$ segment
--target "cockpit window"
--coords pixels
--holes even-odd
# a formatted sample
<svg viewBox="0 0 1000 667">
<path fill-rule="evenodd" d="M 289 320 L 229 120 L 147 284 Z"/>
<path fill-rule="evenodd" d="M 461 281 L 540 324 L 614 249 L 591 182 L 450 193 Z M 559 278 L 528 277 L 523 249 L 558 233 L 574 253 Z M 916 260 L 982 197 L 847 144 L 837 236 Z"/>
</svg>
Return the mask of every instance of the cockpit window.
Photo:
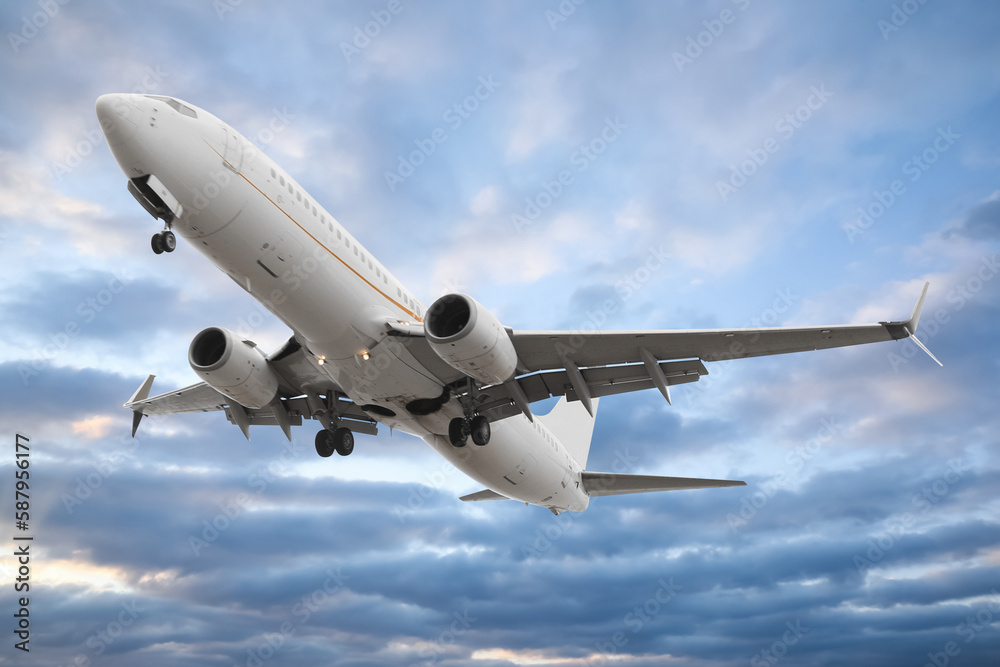
<svg viewBox="0 0 1000 667">
<path fill-rule="evenodd" d="M 197 114 L 193 109 L 173 98 L 165 96 L 161 96 L 145 95 L 148 98 L 164 102 L 183 115 L 193 118 L 197 118 Z"/>
</svg>

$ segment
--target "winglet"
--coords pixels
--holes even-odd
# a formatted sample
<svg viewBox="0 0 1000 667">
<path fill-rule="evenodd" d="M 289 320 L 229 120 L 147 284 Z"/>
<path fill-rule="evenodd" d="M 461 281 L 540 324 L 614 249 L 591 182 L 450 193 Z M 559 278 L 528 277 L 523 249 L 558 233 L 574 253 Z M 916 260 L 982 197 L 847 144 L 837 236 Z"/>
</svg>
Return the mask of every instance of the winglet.
<svg viewBox="0 0 1000 667">
<path fill-rule="evenodd" d="M 935 361 L 938 365 L 943 367 L 943 363 L 916 337 L 915 333 L 923 306 L 930 282 L 925 282 L 922 293 L 912 313 L 910 319 L 902 326 L 916 345 Z"/>
<path fill-rule="evenodd" d="M 131 408 L 132 405 L 147 398 L 150 392 L 155 375 L 150 374 L 147 378 L 123 407 L 128 407 L 133 409 L 132 437 L 134 438 L 141 420 L 144 415 L 141 409 Z"/>
<path fill-rule="evenodd" d="M 907 338 L 911 338 L 916 345 L 936 362 L 940 367 L 944 365 L 915 335 L 916 330 L 930 283 L 926 282 L 909 320 L 902 322 L 886 322 L 882 323 L 893 338 L 897 340 Z"/>
<path fill-rule="evenodd" d="M 132 438 L 134 438 L 136 434 L 138 428 L 144 414 L 141 411 L 137 410 L 133 412 L 133 420 L 131 434 Z"/>
<path fill-rule="evenodd" d="M 142 384 L 135 392 L 129 400 L 125 403 L 123 407 L 129 407 L 136 402 L 144 400 L 148 397 L 155 375 L 150 374 Z"/>
<path fill-rule="evenodd" d="M 916 331 L 923 306 L 929 287 L 930 282 L 925 282 L 922 293 L 916 304 L 909 320 L 904 323 L 904 327 L 909 331 L 911 336 Z"/>
</svg>

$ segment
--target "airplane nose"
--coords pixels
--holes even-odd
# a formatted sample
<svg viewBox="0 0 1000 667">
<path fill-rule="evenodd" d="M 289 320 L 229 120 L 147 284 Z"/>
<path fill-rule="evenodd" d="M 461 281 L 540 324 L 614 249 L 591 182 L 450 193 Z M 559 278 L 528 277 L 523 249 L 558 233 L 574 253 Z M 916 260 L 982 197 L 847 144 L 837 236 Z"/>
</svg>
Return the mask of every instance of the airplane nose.
<svg viewBox="0 0 1000 667">
<path fill-rule="evenodd" d="M 138 127 L 136 122 L 139 110 L 127 101 L 127 96 L 120 94 L 103 94 L 96 101 L 96 112 L 103 132 L 109 144 L 113 146 L 121 145 L 130 139 L 135 133 Z"/>
</svg>

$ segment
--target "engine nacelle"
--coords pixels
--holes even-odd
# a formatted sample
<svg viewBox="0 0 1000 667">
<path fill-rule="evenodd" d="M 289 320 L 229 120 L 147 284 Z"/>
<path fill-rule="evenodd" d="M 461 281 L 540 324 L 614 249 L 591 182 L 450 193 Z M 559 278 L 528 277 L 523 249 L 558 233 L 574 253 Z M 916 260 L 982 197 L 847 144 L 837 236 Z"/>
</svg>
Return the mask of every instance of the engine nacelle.
<svg viewBox="0 0 1000 667">
<path fill-rule="evenodd" d="M 267 406 L 276 396 L 280 382 L 279 378 L 262 353 L 252 342 L 238 337 L 228 330 L 217 327 L 209 327 L 196 334 L 189 348 L 189 363 L 194 372 L 209 385 L 230 399 L 247 408 L 257 409 Z"/>
<path fill-rule="evenodd" d="M 510 337 L 493 314 L 469 296 L 462 294 L 448 294 L 437 299 L 428 309 L 424 323 L 425 334 L 431 347 L 439 357 L 451 366 L 484 384 L 495 384 L 504 382 L 514 375 L 517 363 L 517 355 Z"/>
</svg>

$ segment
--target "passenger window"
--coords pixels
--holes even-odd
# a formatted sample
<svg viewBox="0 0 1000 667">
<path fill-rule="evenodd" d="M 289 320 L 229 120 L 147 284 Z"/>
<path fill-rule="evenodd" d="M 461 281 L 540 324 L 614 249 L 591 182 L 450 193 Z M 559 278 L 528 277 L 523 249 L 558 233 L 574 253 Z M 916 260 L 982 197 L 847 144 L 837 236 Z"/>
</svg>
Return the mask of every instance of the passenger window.
<svg viewBox="0 0 1000 667">
<path fill-rule="evenodd" d="M 281 186 L 284 186 L 285 184 L 285 180 L 283 176 L 284 175 L 279 175 L 279 182 Z"/>
</svg>

